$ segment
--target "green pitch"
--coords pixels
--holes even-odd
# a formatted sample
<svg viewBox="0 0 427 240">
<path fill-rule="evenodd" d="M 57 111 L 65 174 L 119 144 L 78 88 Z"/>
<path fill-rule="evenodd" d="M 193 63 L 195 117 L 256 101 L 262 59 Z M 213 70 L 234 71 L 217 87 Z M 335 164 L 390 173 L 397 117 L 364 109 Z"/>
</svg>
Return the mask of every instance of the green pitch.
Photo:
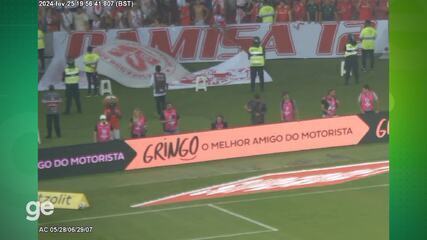
<svg viewBox="0 0 427 240">
<path fill-rule="evenodd" d="M 104 174 L 43 181 L 39 182 L 39 189 L 49 191 L 85 192 L 92 207 L 82 210 L 64 210 L 56 209 L 52 216 L 40 218 L 39 225 L 93 226 L 94 231 L 89 234 L 39 234 L 39 239 L 44 240 L 56 239 L 133 240 L 145 239 L 154 240 L 191 240 L 214 239 L 274 240 L 278 239 L 301 240 L 334 240 L 351 239 L 384 240 L 388 239 L 388 181 L 388 175 L 381 175 L 339 185 L 278 192 L 257 194 L 141 208 L 130 208 L 130 205 L 170 195 L 269 172 L 277 172 L 388 159 L 388 144 L 371 144 L 369 145 L 270 155 L 189 165 Z M 219 210 L 216 206 L 249 219 L 247 220 Z"/>
<path fill-rule="evenodd" d="M 266 240 L 361 240 L 388 240 L 388 182 L 388 174 L 332 186 L 231 197 L 133 209 L 131 205 L 190 190 L 267 173 L 331 166 L 388 159 L 388 144 L 370 144 L 356 146 L 277 154 L 160 168 L 92 175 L 40 181 L 38 189 L 47 191 L 84 192 L 92 207 L 82 210 L 56 210 L 52 216 L 40 218 L 39 225 L 93 226 L 93 232 L 89 234 L 38 234 L 41 240 L 81 239 L 102 240 L 205 240 L 209 239 Z M 338 114 L 343 115 L 358 113 L 357 97 L 362 84 L 367 83 L 379 94 L 382 110 L 388 110 L 388 61 L 377 60 L 375 72 L 361 73 L 361 84 L 346 86 L 338 75 L 339 59 L 269 61 L 267 69 L 275 81 L 266 85 L 266 90 L 262 95 L 269 107 L 267 122 L 279 122 L 279 106 L 281 91 L 288 90 L 297 102 L 301 119 L 319 118 L 320 99 L 329 88 L 335 88 L 342 104 Z M 193 89 L 169 92 L 168 99 L 176 105 L 182 116 L 181 131 L 206 130 L 216 113 L 223 113 L 231 126 L 248 125 L 249 117 L 242 107 L 252 95 L 249 90 L 249 84 L 209 88 L 208 92 L 195 93 Z M 41 147 L 59 146 L 87 142 L 91 142 L 93 128 L 103 108 L 101 98 L 82 98 L 84 113 L 62 117 L 63 139 L 42 140 Z M 157 119 L 151 89 L 130 89 L 114 84 L 113 91 L 120 99 L 124 117 L 122 121 L 122 136 L 128 137 L 127 124 L 134 106 L 142 108 L 150 121 L 149 126 L 150 135 L 161 134 L 161 126 Z M 39 110 L 40 135 L 45 136 L 44 111 Z M 205 68 L 208 64 L 185 65 L 190 70 Z"/>
<path fill-rule="evenodd" d="M 361 74 L 361 84 L 344 86 L 343 80 L 339 75 L 339 67 L 341 59 L 291 59 L 289 60 L 269 60 L 266 68 L 273 79 L 273 83 L 268 83 L 262 97 L 266 101 L 268 109 L 266 121 L 271 123 L 280 121 L 280 107 L 281 93 L 286 89 L 296 101 L 300 119 L 320 118 L 320 100 L 330 88 L 336 88 L 341 105 L 338 111 L 338 115 L 345 115 L 359 113 L 357 98 L 363 84 L 368 83 L 379 95 L 382 110 L 388 110 L 388 60 L 376 60 L 376 70 Z M 168 91 L 167 101 L 174 103 L 181 116 L 180 128 L 182 132 L 189 131 L 205 130 L 210 128 L 210 124 L 218 113 L 224 115 L 230 126 L 240 126 L 249 124 L 249 116 L 242 107 L 253 95 L 250 91 L 250 86 L 246 84 L 221 87 L 210 87 L 207 92 L 196 92 L 192 89 Z M 102 97 L 85 98 L 86 90 L 81 90 L 81 97 L 84 114 L 77 114 L 74 106 L 72 115 L 61 116 L 61 122 L 63 135 L 62 139 L 43 139 L 46 134 L 44 107 L 39 108 L 39 128 L 42 142 L 40 148 L 93 142 L 93 129 L 103 109 Z M 113 93 L 120 98 L 121 108 L 124 116 L 121 121 L 121 129 L 122 137 L 127 138 L 131 135 L 128 125 L 134 108 L 138 107 L 142 109 L 148 119 L 149 130 L 148 135 L 157 135 L 162 134 L 162 128 L 155 110 L 155 104 L 152 95 L 152 89 L 132 89 L 123 87 L 117 84 L 113 84 Z M 184 65 L 191 71 L 206 68 L 213 64 L 204 63 Z"/>
</svg>

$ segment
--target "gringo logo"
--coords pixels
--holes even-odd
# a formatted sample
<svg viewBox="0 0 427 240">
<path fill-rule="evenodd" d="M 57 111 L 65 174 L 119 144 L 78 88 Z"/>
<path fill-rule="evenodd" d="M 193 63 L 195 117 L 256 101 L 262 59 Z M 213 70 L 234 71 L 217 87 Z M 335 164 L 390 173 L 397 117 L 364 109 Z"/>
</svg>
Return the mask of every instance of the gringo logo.
<svg viewBox="0 0 427 240">
<path fill-rule="evenodd" d="M 388 120 L 384 118 L 379 121 L 379 122 L 376 129 L 376 135 L 378 138 L 382 138 L 389 135 L 389 120 Z"/>
<path fill-rule="evenodd" d="M 144 152 L 143 159 L 144 163 L 149 163 L 156 160 L 167 160 L 171 158 L 179 157 L 183 161 L 190 161 L 195 158 L 199 148 L 199 139 L 196 135 L 190 139 L 186 138 L 181 139 L 179 136 L 175 141 L 167 142 L 160 142 L 156 144 L 149 144 Z"/>
<path fill-rule="evenodd" d="M 26 204 L 26 210 L 27 214 L 26 219 L 30 221 L 37 221 L 39 218 L 41 213 L 42 214 L 46 216 L 52 215 L 54 212 L 54 204 L 48 200 L 43 202 L 37 201 L 31 201 Z"/>
</svg>

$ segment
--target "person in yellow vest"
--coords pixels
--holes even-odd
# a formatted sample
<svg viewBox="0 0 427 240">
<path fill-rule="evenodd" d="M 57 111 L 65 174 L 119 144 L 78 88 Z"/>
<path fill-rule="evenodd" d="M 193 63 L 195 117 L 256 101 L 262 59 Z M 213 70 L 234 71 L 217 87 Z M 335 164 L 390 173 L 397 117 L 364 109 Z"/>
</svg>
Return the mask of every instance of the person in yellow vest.
<svg viewBox="0 0 427 240">
<path fill-rule="evenodd" d="M 79 88 L 80 74 L 80 70 L 75 65 L 74 60 L 69 60 L 67 66 L 64 70 L 63 76 L 63 80 L 65 84 L 66 105 L 66 109 L 64 113 L 64 114 L 68 115 L 70 113 L 72 100 L 74 98 L 78 113 L 82 113 L 80 98 Z"/>
<path fill-rule="evenodd" d="M 262 6 L 259 11 L 258 17 L 261 18 L 261 22 L 264 23 L 273 23 L 275 18 L 275 9 L 273 8 L 268 0 L 266 0 L 262 5 Z"/>
<path fill-rule="evenodd" d="M 251 91 L 254 92 L 255 90 L 255 84 L 256 76 L 260 77 L 259 78 L 261 91 L 265 90 L 264 89 L 264 76 L 265 56 L 265 52 L 263 47 L 261 46 L 261 42 L 259 37 L 254 37 L 253 41 L 253 45 L 249 48 L 248 52 L 250 67 L 251 87 Z"/>
<path fill-rule="evenodd" d="M 369 20 L 365 20 L 365 25 L 360 34 L 361 43 L 362 51 L 362 71 L 365 72 L 366 70 L 366 65 L 368 56 L 369 58 L 371 71 L 374 67 L 374 58 L 375 42 L 377 34 L 376 29 L 372 26 L 372 22 Z"/>
<path fill-rule="evenodd" d="M 39 67 L 42 73 L 45 69 L 44 58 L 45 40 L 43 39 L 45 38 L 44 33 L 39 26 L 38 31 L 38 55 Z"/>
<path fill-rule="evenodd" d="M 345 46 L 345 76 L 344 74 L 345 80 L 345 85 L 348 85 L 349 82 L 350 74 L 351 73 L 355 79 L 356 84 L 360 83 L 359 82 L 359 74 L 358 51 L 358 47 L 357 43 L 353 34 L 348 34 L 347 40 L 348 39 L 347 43 Z"/>
<path fill-rule="evenodd" d="M 99 94 L 99 83 L 97 73 L 97 65 L 100 57 L 97 53 L 93 52 L 93 48 L 94 47 L 90 46 L 87 48 L 87 52 L 84 56 L 84 63 L 85 65 L 84 70 L 86 73 L 86 75 L 88 83 L 88 95 L 86 96 L 90 97 L 91 95 L 95 96 Z"/>
</svg>

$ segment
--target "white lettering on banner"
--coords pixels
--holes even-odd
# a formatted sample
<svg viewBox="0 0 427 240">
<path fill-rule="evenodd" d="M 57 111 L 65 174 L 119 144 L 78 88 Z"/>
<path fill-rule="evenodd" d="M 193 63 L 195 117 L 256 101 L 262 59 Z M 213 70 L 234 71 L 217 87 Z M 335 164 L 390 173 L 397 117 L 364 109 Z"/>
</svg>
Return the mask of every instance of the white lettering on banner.
<svg viewBox="0 0 427 240">
<path fill-rule="evenodd" d="M 350 21 L 348 22 L 325 22 L 321 24 L 302 22 L 279 24 L 256 24 L 230 25 L 223 31 L 206 26 L 202 27 L 191 26 L 187 27 L 141 28 L 134 30 L 117 30 L 86 32 L 73 32 L 68 38 L 66 52 L 55 49 L 54 53 L 58 53 L 69 57 L 76 58 L 83 54 L 87 45 L 98 46 L 118 39 L 139 42 L 143 45 L 159 49 L 175 58 L 180 62 L 222 61 L 236 55 L 241 49 L 246 50 L 251 46 L 253 36 L 261 37 L 268 59 L 289 58 L 310 58 L 339 57 L 343 55 L 344 47 L 347 33 L 354 33 L 357 37 L 363 26 L 363 21 Z M 384 52 L 388 45 L 388 20 L 380 20 L 376 22 L 377 33 L 376 52 Z M 58 32 L 54 35 L 67 33 Z"/>
<path fill-rule="evenodd" d="M 375 162 L 324 168 L 305 170 L 290 172 L 272 173 L 217 185 L 178 194 L 169 196 L 159 199 L 133 205 L 130 207 L 140 207 L 171 203 L 185 202 L 206 199 L 218 198 L 230 196 L 235 196 L 270 191 L 278 191 L 332 185 L 342 183 L 389 172 L 389 161 L 383 161 L 381 162 Z"/>
<path fill-rule="evenodd" d="M 42 160 L 38 162 L 38 170 L 43 169 L 56 168 L 72 166 L 78 165 L 95 164 L 103 162 L 119 161 L 123 161 L 125 158 L 123 153 L 121 152 L 116 152 L 114 153 L 108 153 L 95 155 L 83 156 L 64 158 L 60 159 L 46 160 Z"/>
</svg>

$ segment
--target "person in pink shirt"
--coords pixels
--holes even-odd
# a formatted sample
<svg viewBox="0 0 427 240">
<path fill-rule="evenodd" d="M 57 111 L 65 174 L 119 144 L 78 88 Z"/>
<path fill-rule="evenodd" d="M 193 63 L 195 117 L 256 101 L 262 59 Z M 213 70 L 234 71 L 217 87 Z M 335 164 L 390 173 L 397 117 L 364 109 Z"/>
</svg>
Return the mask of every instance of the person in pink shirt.
<svg viewBox="0 0 427 240">
<path fill-rule="evenodd" d="M 166 108 L 163 112 L 163 114 L 161 117 L 161 121 L 164 125 L 164 132 L 167 134 L 174 134 L 179 132 L 179 121 L 180 117 L 177 111 L 174 106 L 170 103 L 167 103 Z"/>
<path fill-rule="evenodd" d="M 107 120 L 107 117 L 103 114 L 99 116 L 99 121 L 97 124 L 94 129 L 94 142 L 98 143 L 111 141 L 112 139 L 112 128 L 110 124 Z"/>
<path fill-rule="evenodd" d="M 360 94 L 358 98 L 358 100 L 362 114 L 369 114 L 374 113 L 374 110 L 377 114 L 380 110 L 379 101 L 379 99 L 376 93 L 367 85 L 368 84 L 364 85 Z"/>
<path fill-rule="evenodd" d="M 140 138 L 145 137 L 147 130 L 147 121 L 143 113 L 140 109 L 136 108 L 133 112 L 133 115 L 130 121 L 131 137 L 134 138 Z"/>
<path fill-rule="evenodd" d="M 295 121 L 297 118 L 297 110 L 295 102 L 292 98 L 291 99 L 288 92 L 283 92 L 282 97 L 281 106 L 280 104 L 281 110 L 281 120 L 284 122 L 288 122 Z"/>
</svg>

